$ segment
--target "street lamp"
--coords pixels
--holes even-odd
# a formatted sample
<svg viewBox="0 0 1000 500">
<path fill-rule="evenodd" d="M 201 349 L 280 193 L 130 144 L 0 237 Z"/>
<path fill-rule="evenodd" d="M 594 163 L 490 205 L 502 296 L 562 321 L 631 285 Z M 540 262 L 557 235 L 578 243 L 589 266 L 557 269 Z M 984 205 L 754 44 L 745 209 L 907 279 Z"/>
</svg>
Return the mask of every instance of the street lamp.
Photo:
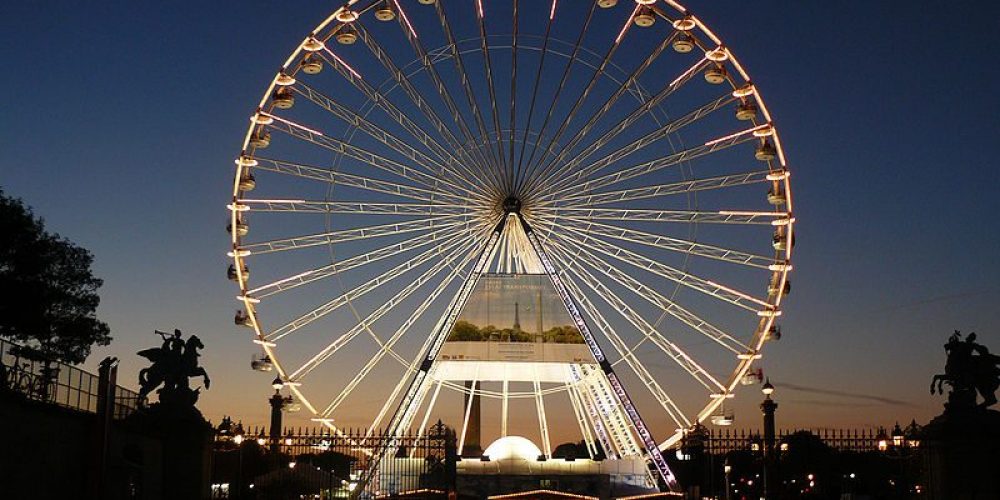
<svg viewBox="0 0 1000 500">
<path fill-rule="evenodd" d="M 730 479 L 730 475 L 732 470 L 732 466 L 729 462 L 729 458 L 727 455 L 724 466 L 725 484 L 725 496 L 726 500 L 731 500 Z"/>
<path fill-rule="evenodd" d="M 775 455 L 775 443 L 776 439 L 775 422 L 775 414 L 778 404 L 772 400 L 771 396 L 775 390 L 768 377 L 760 390 L 765 397 L 760 406 L 763 414 L 764 431 L 763 442 L 764 488 L 765 498 L 773 498 L 778 495 L 778 486 L 777 461 Z"/>
<path fill-rule="evenodd" d="M 877 447 L 879 451 L 884 452 L 888 450 L 889 441 L 884 429 L 880 427 L 878 432 L 876 436 Z"/>
<path fill-rule="evenodd" d="M 903 446 L 904 442 L 904 437 L 903 432 L 898 422 L 897 421 L 892 431 L 892 443 L 894 447 L 899 448 Z"/>
</svg>

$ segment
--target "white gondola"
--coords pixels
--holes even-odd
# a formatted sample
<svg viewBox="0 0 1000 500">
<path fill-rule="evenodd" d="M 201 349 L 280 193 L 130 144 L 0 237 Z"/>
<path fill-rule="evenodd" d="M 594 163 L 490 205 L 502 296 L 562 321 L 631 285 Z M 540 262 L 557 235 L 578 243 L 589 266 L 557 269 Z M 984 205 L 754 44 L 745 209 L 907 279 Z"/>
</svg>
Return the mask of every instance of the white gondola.
<svg viewBox="0 0 1000 500">
<path fill-rule="evenodd" d="M 384 22 L 393 21 L 396 17 L 396 12 L 388 1 L 383 1 L 375 11 L 375 16 L 377 20 Z"/>
<path fill-rule="evenodd" d="M 323 68 L 323 62 L 321 58 L 312 54 L 308 54 L 302 59 L 301 66 L 302 72 L 307 74 L 314 75 L 321 72 Z"/>
<path fill-rule="evenodd" d="M 780 325 L 772 324 L 772 325 L 766 334 L 765 339 L 769 341 L 776 341 L 781 339 L 782 333 Z"/>
<path fill-rule="evenodd" d="M 238 219 L 236 222 L 236 234 L 240 236 L 246 236 L 249 232 L 249 225 L 242 221 Z M 232 233 L 233 231 L 233 224 L 229 223 L 227 226 L 227 232 Z"/>
<path fill-rule="evenodd" d="M 756 385 L 761 383 L 763 380 L 763 373 L 762 369 L 758 368 L 756 370 L 752 370 L 747 372 L 740 380 L 740 384 L 744 386 Z"/>
<path fill-rule="evenodd" d="M 249 272 L 248 268 L 244 265 L 240 273 L 237 273 L 237 269 L 235 264 L 230 264 L 227 271 L 227 277 L 232 281 L 237 281 L 240 276 L 241 274 L 244 280 L 249 279 Z"/>
<path fill-rule="evenodd" d="M 268 355 L 264 354 L 260 354 L 258 355 L 253 355 L 251 362 L 251 368 L 256 371 L 265 372 L 271 372 L 274 367 L 273 363 Z"/>
<path fill-rule="evenodd" d="M 263 149 L 267 148 L 270 144 L 271 137 L 269 132 L 263 128 L 260 128 L 252 135 L 250 141 L 250 145 L 257 149 Z"/>
<path fill-rule="evenodd" d="M 713 425 L 720 426 L 732 426 L 735 420 L 733 411 L 720 406 L 720 408 L 710 416 L 710 421 Z"/>
<path fill-rule="evenodd" d="M 293 92 L 289 89 L 285 87 L 279 87 L 273 92 L 272 102 L 275 107 L 279 109 L 289 109 L 293 106 L 295 101 Z"/>
<path fill-rule="evenodd" d="M 752 120 L 756 117 L 757 113 L 757 109 L 756 105 L 751 102 L 741 103 L 737 108 L 736 115 L 736 119 L 743 121 L 748 121 Z"/>
<path fill-rule="evenodd" d="M 767 197 L 769 204 L 777 206 L 782 205 L 786 203 L 787 199 L 784 192 L 779 188 L 777 189 L 773 188 L 768 191 Z"/>
<path fill-rule="evenodd" d="M 770 161 L 775 159 L 777 154 L 776 150 L 772 144 L 768 141 L 764 141 L 756 148 L 755 153 L 755 159 L 762 161 Z"/>
<path fill-rule="evenodd" d="M 688 35 L 683 33 L 678 35 L 676 39 L 672 43 L 672 47 L 675 52 L 680 53 L 688 53 L 692 51 L 695 47 L 695 43 L 693 39 Z"/>
<path fill-rule="evenodd" d="M 252 322 L 249 315 L 245 311 L 241 310 L 237 310 L 234 319 L 234 323 L 239 326 L 243 326 L 245 327 L 252 328 Z"/>
<path fill-rule="evenodd" d="M 704 73 L 704 79 L 709 83 L 715 85 L 725 82 L 727 77 L 727 73 L 724 67 L 720 65 L 715 65 L 708 68 Z"/>
<path fill-rule="evenodd" d="M 788 242 L 787 234 L 782 231 L 778 231 L 780 232 L 776 232 L 772 238 L 772 245 L 775 250 L 782 251 L 786 250 Z"/>
<path fill-rule="evenodd" d="M 644 28 L 652 26 L 655 24 L 655 14 L 652 9 L 647 6 L 642 6 L 639 10 L 634 19 L 635 25 Z"/>
<path fill-rule="evenodd" d="M 244 192 L 248 191 L 252 191 L 256 186 L 256 180 L 252 173 L 248 171 L 244 171 L 240 178 L 239 183 L 239 190 Z"/>
<path fill-rule="evenodd" d="M 790 294 L 790 280 L 786 280 L 783 286 L 780 285 L 773 280 L 768 284 L 768 296 L 774 296 L 780 292 L 783 296 Z"/>
<path fill-rule="evenodd" d="M 357 40 L 357 36 L 353 29 L 349 25 L 344 25 L 341 29 L 336 35 L 336 39 L 340 44 L 345 45 L 349 45 L 354 44 Z"/>
<path fill-rule="evenodd" d="M 598 0 L 597 5 L 601 8 L 611 8 L 617 5 L 617 0 Z"/>
</svg>

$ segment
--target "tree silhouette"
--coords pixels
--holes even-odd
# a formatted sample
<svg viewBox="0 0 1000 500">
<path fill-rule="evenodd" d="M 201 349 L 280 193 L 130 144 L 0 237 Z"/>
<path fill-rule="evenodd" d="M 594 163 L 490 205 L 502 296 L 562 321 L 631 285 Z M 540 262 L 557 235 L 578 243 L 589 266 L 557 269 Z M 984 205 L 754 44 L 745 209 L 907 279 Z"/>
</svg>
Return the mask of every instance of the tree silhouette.
<svg viewBox="0 0 1000 500">
<path fill-rule="evenodd" d="M 47 361 L 55 360 L 71 363 L 83 362 L 89 354 L 93 345 L 107 345 L 111 339 L 108 325 L 96 318 L 95 312 L 100 300 L 96 292 L 103 282 L 91 274 L 92 254 L 56 234 L 46 232 L 43 219 L 37 217 L 21 200 L 7 196 L 0 190 L 0 279 L 0 288 L 5 298 L 0 303 L 0 337 L 11 339 L 23 344 L 20 354 L 29 358 Z"/>
</svg>

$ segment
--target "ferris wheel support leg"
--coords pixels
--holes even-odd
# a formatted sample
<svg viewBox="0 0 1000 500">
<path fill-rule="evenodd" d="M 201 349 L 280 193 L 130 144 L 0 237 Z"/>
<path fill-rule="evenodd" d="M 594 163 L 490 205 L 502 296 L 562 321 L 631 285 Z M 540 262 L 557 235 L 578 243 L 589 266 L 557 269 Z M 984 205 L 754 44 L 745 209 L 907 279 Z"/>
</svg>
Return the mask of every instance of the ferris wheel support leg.
<svg viewBox="0 0 1000 500">
<path fill-rule="evenodd" d="M 547 424 L 547 420 L 545 412 L 543 396 L 542 396 L 540 383 L 536 377 L 534 381 L 534 387 L 536 407 L 538 415 L 539 427 L 543 445 L 543 452 L 546 457 L 551 457 L 551 444 Z"/>
<path fill-rule="evenodd" d="M 412 448 L 410 456 L 413 457 L 417 449 L 425 431 L 431 412 L 434 408 L 444 380 L 437 380 L 434 392 L 429 403 L 417 433 L 417 437 Z"/>
<path fill-rule="evenodd" d="M 589 417 L 589 421 L 593 427 L 602 448 L 606 457 L 611 458 L 616 458 L 619 453 L 615 443 L 611 439 L 608 433 L 608 427 L 592 396 L 588 382 L 584 381 L 581 368 L 573 367 L 577 394 L 586 413 Z"/>
<path fill-rule="evenodd" d="M 594 437 L 590 430 L 590 426 L 587 419 L 574 384 L 567 382 L 565 387 L 576 419 L 586 446 L 589 458 L 594 459 L 596 455 L 596 449 L 594 445 Z"/>
<path fill-rule="evenodd" d="M 467 402 L 463 419 L 463 424 L 457 450 L 459 456 L 462 456 L 464 452 L 464 447 L 473 406 L 476 400 L 476 388 L 478 384 L 478 372 L 468 387 L 469 389 L 469 393 L 467 397 Z"/>
<path fill-rule="evenodd" d="M 486 243 L 480 252 L 475 265 L 439 324 L 431 337 L 432 341 L 407 390 L 396 409 L 386 433 L 361 476 L 351 498 L 358 498 L 377 474 L 381 462 L 389 451 L 398 447 L 400 434 L 404 428 L 402 424 L 414 410 L 411 408 L 428 379 L 437 356 L 458 316 L 462 310 L 494 252 L 507 220 L 507 216 L 502 216 L 495 226 Z"/>
<path fill-rule="evenodd" d="M 523 229 L 557 292 L 577 326 L 593 356 L 600 366 L 610 385 L 619 407 L 623 409 L 632 426 L 642 443 L 650 460 L 668 489 L 674 490 L 678 488 L 676 478 L 670 469 L 650 430 L 640 416 L 636 408 L 610 363 L 601 350 L 594 335 L 589 329 L 580 310 L 557 273 L 548 255 L 526 220 L 518 214 Z"/>
<path fill-rule="evenodd" d="M 508 433 L 508 420 L 509 400 L 508 396 L 509 392 L 509 383 L 505 374 L 505 377 L 502 383 L 501 422 L 501 437 L 507 437 Z"/>
</svg>

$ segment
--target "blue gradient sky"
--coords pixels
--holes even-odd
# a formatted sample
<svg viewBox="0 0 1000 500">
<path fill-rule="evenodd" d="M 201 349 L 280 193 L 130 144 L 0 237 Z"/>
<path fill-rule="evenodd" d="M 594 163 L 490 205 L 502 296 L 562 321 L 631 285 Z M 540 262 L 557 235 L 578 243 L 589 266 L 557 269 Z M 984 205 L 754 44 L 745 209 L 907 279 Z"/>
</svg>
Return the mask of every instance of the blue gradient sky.
<svg viewBox="0 0 1000 500">
<path fill-rule="evenodd" d="M 994 2 L 956 2 L 949 5 L 895 1 L 854 3 L 834 2 L 703 0 L 686 4 L 725 40 L 751 72 L 780 128 L 794 175 L 798 240 L 792 295 L 786 305 L 783 340 L 770 346 L 764 368 L 778 385 L 782 426 L 858 426 L 928 418 L 939 411 L 940 399 L 926 394 L 931 374 L 943 368 L 942 344 L 953 329 L 978 331 L 983 342 L 1000 352 L 1000 222 L 1000 173 L 995 150 L 1000 143 L 1000 68 L 992 51 L 1000 31 L 1000 7 Z M 247 421 L 264 422 L 268 387 L 246 367 L 253 348 L 232 324 L 234 287 L 224 277 L 228 239 L 224 227 L 233 164 L 250 115 L 272 74 L 303 35 L 336 6 L 332 2 L 271 0 L 251 2 L 7 2 L 0 12 L 0 87 L 6 96 L 0 111 L 0 187 L 24 199 L 56 230 L 95 253 L 95 273 L 105 280 L 100 316 L 110 324 L 116 342 L 91 356 L 89 367 L 109 353 L 123 358 L 122 376 L 128 384 L 141 364 L 133 352 L 156 343 L 151 330 L 177 328 L 201 335 L 208 347 L 203 361 L 215 382 L 200 406 L 216 422 L 226 412 Z M 894 402 L 791 389 L 781 384 L 889 398 Z M 740 421 L 755 426 L 755 416 Z"/>
</svg>

